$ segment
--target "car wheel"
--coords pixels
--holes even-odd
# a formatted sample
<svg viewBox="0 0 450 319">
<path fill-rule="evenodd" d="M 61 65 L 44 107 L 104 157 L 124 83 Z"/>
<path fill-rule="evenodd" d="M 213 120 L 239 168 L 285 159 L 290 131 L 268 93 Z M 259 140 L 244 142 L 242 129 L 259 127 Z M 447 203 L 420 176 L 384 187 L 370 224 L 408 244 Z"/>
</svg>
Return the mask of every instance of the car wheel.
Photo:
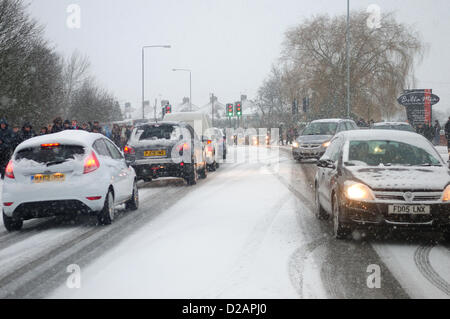
<svg viewBox="0 0 450 319">
<path fill-rule="evenodd" d="M 220 164 L 216 162 L 216 169 L 219 169 L 220 168 Z"/>
<path fill-rule="evenodd" d="M 98 220 L 101 225 L 110 225 L 113 221 L 115 217 L 115 211 L 114 198 L 113 194 L 111 190 L 109 190 L 106 197 L 103 209 L 99 212 L 98 216 Z"/>
<path fill-rule="evenodd" d="M 340 205 L 339 204 L 338 199 L 336 194 L 334 194 L 333 199 L 333 230 L 335 238 L 341 240 L 341 239 L 345 239 L 350 235 L 351 231 L 341 223 Z"/>
<path fill-rule="evenodd" d="M 195 164 L 191 164 L 191 171 L 190 171 L 188 176 L 186 179 L 187 184 L 191 186 L 197 184 L 198 178 L 198 174 L 197 169 Z"/>
<path fill-rule="evenodd" d="M 143 178 L 143 181 L 147 183 L 150 182 L 152 182 L 152 178 Z"/>
<path fill-rule="evenodd" d="M 207 177 L 207 173 L 208 171 L 207 166 L 208 166 L 205 162 L 205 166 L 204 164 L 202 171 L 201 169 L 199 176 L 202 179 L 206 179 Z"/>
<path fill-rule="evenodd" d="M 138 209 L 139 207 L 139 194 L 137 184 L 135 181 L 133 185 L 133 189 L 132 198 L 128 201 L 125 204 L 126 211 L 127 210 L 134 211 Z"/>
<path fill-rule="evenodd" d="M 3 212 L 3 222 L 5 227 L 8 232 L 18 231 L 22 229 L 23 225 L 23 221 L 22 220 L 18 220 L 8 216 Z"/>
<path fill-rule="evenodd" d="M 319 193 L 316 185 L 315 196 L 315 216 L 320 220 L 327 220 L 329 219 L 329 215 L 328 214 L 323 208 L 319 201 Z"/>
</svg>

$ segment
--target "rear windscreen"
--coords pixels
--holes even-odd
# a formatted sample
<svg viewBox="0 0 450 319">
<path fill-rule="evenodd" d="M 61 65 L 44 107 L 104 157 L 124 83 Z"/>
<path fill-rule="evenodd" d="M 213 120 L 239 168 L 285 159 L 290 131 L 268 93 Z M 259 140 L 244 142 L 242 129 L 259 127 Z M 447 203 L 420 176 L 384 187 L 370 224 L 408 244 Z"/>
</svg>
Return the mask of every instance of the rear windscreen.
<svg viewBox="0 0 450 319">
<path fill-rule="evenodd" d="M 44 147 L 40 146 L 24 149 L 17 152 L 15 159 L 18 160 L 31 160 L 40 163 L 46 164 L 55 163 L 63 163 L 69 160 L 74 159 L 78 156 L 81 156 L 85 154 L 85 150 L 84 147 L 75 145 L 60 145 L 58 146 L 48 147 Z"/>
<path fill-rule="evenodd" d="M 163 139 L 170 140 L 177 140 L 181 136 L 181 132 L 179 127 L 175 125 L 170 125 L 165 124 L 161 125 L 157 125 L 145 126 L 137 129 L 136 135 L 139 136 L 139 140 L 159 140 Z"/>
</svg>

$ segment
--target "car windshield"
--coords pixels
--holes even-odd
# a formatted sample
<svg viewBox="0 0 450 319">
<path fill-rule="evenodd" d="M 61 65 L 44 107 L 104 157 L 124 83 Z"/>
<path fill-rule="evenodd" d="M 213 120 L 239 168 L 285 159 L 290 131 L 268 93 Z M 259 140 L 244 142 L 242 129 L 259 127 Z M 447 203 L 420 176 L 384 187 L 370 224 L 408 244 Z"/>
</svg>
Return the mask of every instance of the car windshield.
<svg viewBox="0 0 450 319">
<path fill-rule="evenodd" d="M 334 135 L 336 132 L 338 124 L 334 122 L 325 122 L 321 123 L 312 123 L 303 131 L 303 135 Z"/>
<path fill-rule="evenodd" d="M 382 165 L 387 166 L 399 165 L 410 166 L 441 166 L 441 163 L 434 153 L 432 149 L 426 149 L 406 143 L 396 141 L 382 140 L 377 140 L 373 141 L 350 141 L 349 146 L 348 163 L 365 166 L 378 166 Z"/>
<path fill-rule="evenodd" d="M 55 147 L 49 147 L 39 146 L 28 148 L 18 151 L 15 157 L 16 161 L 25 160 L 31 160 L 43 164 L 56 164 L 63 163 L 71 159 L 76 159 L 76 156 L 81 156 L 85 154 L 85 150 L 84 147 L 76 145 L 59 145 Z"/>
<path fill-rule="evenodd" d="M 156 124 L 154 125 L 149 125 L 138 128 L 135 134 L 138 138 L 138 140 L 176 140 L 180 138 L 180 130 L 177 125 L 163 124 Z"/>
<path fill-rule="evenodd" d="M 399 130 L 404 131 L 415 132 L 413 128 L 409 125 L 399 124 L 394 124 L 390 125 L 379 125 L 374 127 L 374 129 L 375 129 L 382 130 L 380 129 L 387 130 Z"/>
</svg>

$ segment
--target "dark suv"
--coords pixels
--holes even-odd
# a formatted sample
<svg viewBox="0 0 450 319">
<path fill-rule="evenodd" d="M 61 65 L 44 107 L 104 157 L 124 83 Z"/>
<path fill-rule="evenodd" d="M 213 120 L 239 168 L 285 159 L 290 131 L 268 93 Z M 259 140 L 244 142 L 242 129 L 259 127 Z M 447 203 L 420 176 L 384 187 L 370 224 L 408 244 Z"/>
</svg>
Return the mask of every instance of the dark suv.
<svg viewBox="0 0 450 319">
<path fill-rule="evenodd" d="M 179 122 L 164 122 L 162 123 L 150 123 L 141 125 L 135 128 L 126 147 L 124 149 L 124 153 L 128 163 L 135 169 L 137 178 L 146 181 L 150 181 L 159 177 L 177 177 L 185 179 L 189 185 L 193 185 L 197 183 L 198 177 L 203 178 L 207 178 L 207 166 L 205 150 L 203 145 L 191 126 L 185 123 Z"/>
</svg>

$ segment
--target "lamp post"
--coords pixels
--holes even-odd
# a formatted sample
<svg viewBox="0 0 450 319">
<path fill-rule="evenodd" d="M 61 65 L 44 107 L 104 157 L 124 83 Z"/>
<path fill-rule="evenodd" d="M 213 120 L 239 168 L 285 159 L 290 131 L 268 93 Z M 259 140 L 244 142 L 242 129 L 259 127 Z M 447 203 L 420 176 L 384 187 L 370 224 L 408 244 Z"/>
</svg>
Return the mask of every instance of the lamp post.
<svg viewBox="0 0 450 319">
<path fill-rule="evenodd" d="M 144 105 L 145 95 L 145 71 L 144 67 L 145 61 L 145 55 L 144 53 L 146 48 L 171 48 L 171 46 L 169 45 L 152 45 L 148 46 L 143 46 L 142 49 L 142 119 L 145 119 Z"/>
<path fill-rule="evenodd" d="M 190 76 L 190 95 L 189 99 L 190 103 L 190 110 L 192 113 L 192 71 L 189 69 L 173 69 L 174 72 L 178 71 L 182 71 L 189 72 Z"/>
</svg>

